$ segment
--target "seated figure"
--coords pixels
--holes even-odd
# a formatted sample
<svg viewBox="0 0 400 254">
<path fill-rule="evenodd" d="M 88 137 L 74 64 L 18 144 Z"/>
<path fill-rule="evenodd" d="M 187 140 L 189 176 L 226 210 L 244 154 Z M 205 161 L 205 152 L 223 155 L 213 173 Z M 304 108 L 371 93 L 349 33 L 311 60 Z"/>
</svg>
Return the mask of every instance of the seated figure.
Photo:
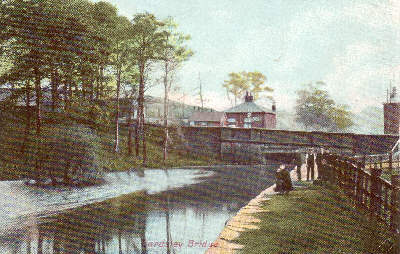
<svg viewBox="0 0 400 254">
<path fill-rule="evenodd" d="M 293 188 L 289 172 L 284 168 L 286 167 L 282 165 L 276 172 L 276 186 L 274 189 L 274 191 L 282 193 L 287 193 L 291 190 L 293 190 Z"/>
</svg>

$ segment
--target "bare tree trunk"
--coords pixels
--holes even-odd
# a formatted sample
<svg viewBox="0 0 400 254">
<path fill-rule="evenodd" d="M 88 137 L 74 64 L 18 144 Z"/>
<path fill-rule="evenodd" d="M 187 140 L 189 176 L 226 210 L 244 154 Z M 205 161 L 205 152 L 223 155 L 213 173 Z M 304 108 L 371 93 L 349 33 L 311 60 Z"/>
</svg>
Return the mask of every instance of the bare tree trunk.
<svg viewBox="0 0 400 254">
<path fill-rule="evenodd" d="M 37 141 L 36 143 L 37 147 L 37 151 L 35 161 L 35 171 L 37 179 L 35 180 L 40 180 L 40 173 L 41 169 L 39 161 L 40 155 L 41 157 L 40 147 L 41 121 L 41 77 L 39 71 L 37 67 L 34 68 L 35 78 L 35 83 L 36 103 L 36 137 Z"/>
<path fill-rule="evenodd" d="M 96 84 L 95 88 L 93 85 L 93 92 L 95 96 L 96 101 L 98 98 L 99 100 L 99 95 L 100 79 L 100 68 L 99 65 L 96 69 Z"/>
<path fill-rule="evenodd" d="M 128 131 L 128 155 L 131 155 L 132 153 L 132 133 L 133 135 L 132 127 L 133 109 L 131 103 L 129 103 L 129 109 L 127 121 Z"/>
<path fill-rule="evenodd" d="M 139 136 L 141 136 L 143 148 L 143 160 L 145 160 L 145 153 L 144 155 L 145 149 L 144 126 L 144 75 L 145 63 L 141 63 L 139 66 L 140 77 L 139 84 L 138 104 L 137 115 L 137 127 L 135 139 L 136 144 L 136 156 L 140 155 L 139 154 L 139 147 L 140 145 L 139 140 Z"/>
<path fill-rule="evenodd" d="M 99 84 L 98 93 L 99 93 L 98 98 L 101 98 L 103 96 L 104 82 L 104 65 L 102 64 L 100 68 L 100 76 L 99 80 L 100 80 Z"/>
<path fill-rule="evenodd" d="M 91 79 L 88 84 L 89 96 L 90 101 L 92 102 L 94 97 L 94 85 L 95 79 Z"/>
<path fill-rule="evenodd" d="M 119 68 L 117 72 L 117 87 L 116 104 L 116 108 L 115 127 L 115 137 L 114 152 L 117 153 L 119 152 L 119 121 L 120 107 L 119 103 L 120 89 L 120 83 L 121 69 Z"/>
<path fill-rule="evenodd" d="M 67 111 L 68 107 L 68 90 L 67 83 L 68 82 L 64 81 L 63 88 L 64 97 L 63 95 L 64 103 L 64 110 Z"/>
<path fill-rule="evenodd" d="M 30 134 L 31 123 L 31 119 L 30 100 L 30 93 L 31 87 L 30 88 L 30 83 L 29 79 L 26 83 L 26 123 L 25 128 L 24 139 L 23 143 L 21 147 L 21 154 L 24 154 L 27 140 Z"/>
<path fill-rule="evenodd" d="M 77 81 L 73 81 L 72 80 L 71 85 L 73 85 L 74 89 L 72 92 L 72 89 L 70 95 L 72 99 L 74 95 L 76 97 L 82 96 L 80 94 L 78 82 Z"/>
<path fill-rule="evenodd" d="M 102 63 L 98 68 L 98 72 L 97 83 L 95 94 L 95 98 L 98 99 L 102 96 L 103 83 L 104 73 L 104 67 Z"/>
<path fill-rule="evenodd" d="M 143 157 L 143 166 L 145 166 L 147 161 L 147 156 L 146 139 L 146 127 L 144 123 L 144 113 L 142 110 L 142 115 L 141 119 L 142 117 L 141 123 L 142 121 L 142 147 L 143 151 L 142 149 Z"/>
<path fill-rule="evenodd" d="M 56 69 L 54 69 L 53 73 L 51 75 L 51 87 L 52 105 L 51 104 L 53 113 L 54 112 L 56 108 L 58 95 L 58 84 L 59 86 L 58 79 L 58 73 Z"/>
<path fill-rule="evenodd" d="M 72 95 L 73 97 L 72 90 L 73 83 L 72 79 L 71 79 L 68 85 L 68 98 L 69 106 L 71 105 Z"/>
<path fill-rule="evenodd" d="M 83 77 L 87 74 L 83 73 L 81 78 L 81 82 L 82 98 L 86 98 L 86 94 L 88 86 L 89 86 L 88 83 L 88 79 L 87 77 Z"/>
<path fill-rule="evenodd" d="M 164 164 L 167 159 L 168 154 L 168 140 L 169 136 L 168 129 L 168 103 L 168 94 L 169 90 L 168 83 L 168 61 L 165 61 L 165 67 L 164 86 L 164 137 L 163 154 L 163 158 Z"/>
<path fill-rule="evenodd" d="M 204 101 L 202 87 L 202 83 L 200 75 L 200 72 L 199 75 L 199 95 L 201 104 L 201 108 L 203 111 L 204 105 Z"/>
<path fill-rule="evenodd" d="M 139 113 L 139 108 L 138 106 L 136 119 L 135 134 L 135 154 L 137 158 L 139 155 L 139 145 L 140 147 L 139 140 L 139 126 L 140 122 Z"/>
</svg>

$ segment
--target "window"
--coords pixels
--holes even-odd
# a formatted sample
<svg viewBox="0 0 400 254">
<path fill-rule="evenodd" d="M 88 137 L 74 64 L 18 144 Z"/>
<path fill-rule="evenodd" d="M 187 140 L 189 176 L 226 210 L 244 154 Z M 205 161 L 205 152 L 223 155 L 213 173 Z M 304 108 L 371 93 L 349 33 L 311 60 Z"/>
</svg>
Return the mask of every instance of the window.
<svg viewBox="0 0 400 254">
<path fill-rule="evenodd" d="M 234 118 L 229 118 L 226 120 L 230 123 L 236 123 L 236 119 Z"/>
<path fill-rule="evenodd" d="M 252 128 L 251 123 L 244 123 L 244 128 L 251 128 L 251 126 Z"/>
</svg>

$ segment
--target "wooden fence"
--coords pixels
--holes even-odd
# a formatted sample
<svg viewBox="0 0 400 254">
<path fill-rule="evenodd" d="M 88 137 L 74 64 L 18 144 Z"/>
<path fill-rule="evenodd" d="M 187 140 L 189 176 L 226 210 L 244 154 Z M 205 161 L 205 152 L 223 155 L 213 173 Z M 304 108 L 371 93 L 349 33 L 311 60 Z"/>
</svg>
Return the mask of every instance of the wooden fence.
<svg viewBox="0 0 400 254">
<path fill-rule="evenodd" d="M 379 162 L 370 163 L 369 173 L 365 168 L 365 160 L 331 154 L 321 154 L 317 156 L 317 164 L 321 180 L 336 184 L 352 199 L 355 204 L 364 208 L 369 211 L 371 215 L 375 216 L 387 225 L 398 235 L 400 230 L 400 211 L 399 207 L 400 189 L 400 176 L 397 174 L 391 176 L 391 183 L 381 177 L 383 167 L 378 166 Z M 388 166 L 391 170 L 394 167 L 390 156 L 389 157 Z"/>
</svg>

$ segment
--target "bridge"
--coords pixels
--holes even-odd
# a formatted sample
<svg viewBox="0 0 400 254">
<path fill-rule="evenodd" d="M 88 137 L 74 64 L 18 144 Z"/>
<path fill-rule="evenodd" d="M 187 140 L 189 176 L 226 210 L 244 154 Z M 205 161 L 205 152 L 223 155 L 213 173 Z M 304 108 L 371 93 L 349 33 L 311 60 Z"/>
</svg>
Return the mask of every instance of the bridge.
<svg viewBox="0 0 400 254">
<path fill-rule="evenodd" d="M 181 135 L 183 136 L 186 149 L 195 153 L 210 156 L 217 157 L 223 160 L 241 162 L 260 163 L 264 163 L 266 159 L 276 156 L 285 157 L 297 153 L 304 153 L 312 148 L 323 148 L 338 154 L 352 155 L 376 154 L 389 152 L 399 139 L 399 135 L 371 135 L 348 133 L 340 133 L 295 131 L 249 128 L 208 127 L 183 127 Z"/>
</svg>

